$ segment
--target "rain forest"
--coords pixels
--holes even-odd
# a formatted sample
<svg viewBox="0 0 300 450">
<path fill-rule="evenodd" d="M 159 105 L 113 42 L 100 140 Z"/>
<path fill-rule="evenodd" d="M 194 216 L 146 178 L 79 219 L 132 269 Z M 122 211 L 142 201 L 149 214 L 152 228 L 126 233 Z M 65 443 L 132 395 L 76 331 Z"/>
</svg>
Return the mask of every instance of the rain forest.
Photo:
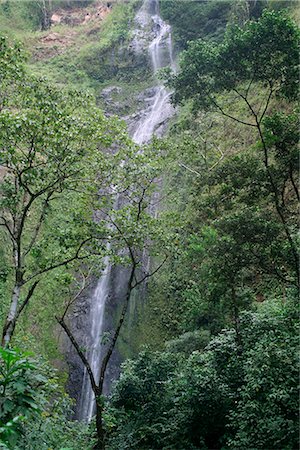
<svg viewBox="0 0 300 450">
<path fill-rule="evenodd" d="M 300 5 L 297 0 L 0 0 L 0 450 L 297 450 L 299 446 L 299 200 L 299 81 Z"/>
</svg>

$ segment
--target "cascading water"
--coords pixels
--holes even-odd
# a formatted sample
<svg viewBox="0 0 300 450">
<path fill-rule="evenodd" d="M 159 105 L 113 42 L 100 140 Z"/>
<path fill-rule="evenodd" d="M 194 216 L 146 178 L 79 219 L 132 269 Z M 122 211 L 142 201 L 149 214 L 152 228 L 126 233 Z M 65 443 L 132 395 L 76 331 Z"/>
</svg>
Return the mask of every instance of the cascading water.
<svg viewBox="0 0 300 450">
<path fill-rule="evenodd" d="M 99 361 L 101 361 L 101 352 L 102 348 L 101 341 L 103 329 L 105 305 L 108 292 L 111 268 L 108 255 L 104 259 L 104 268 L 102 276 L 99 279 L 93 294 L 91 303 L 90 316 L 91 329 L 90 334 L 90 342 L 92 342 L 87 357 L 96 380 L 98 379 L 100 370 Z M 94 405 L 94 394 L 90 382 L 89 375 L 85 369 L 83 379 L 79 410 L 80 412 L 81 419 L 90 421 L 93 415 Z M 109 251 L 111 245 L 107 244 L 107 250 Z"/>
<path fill-rule="evenodd" d="M 136 18 L 142 29 L 151 26 L 154 37 L 150 43 L 148 49 L 151 59 L 153 72 L 154 74 L 163 67 L 168 66 L 174 66 L 172 51 L 171 28 L 168 24 L 163 21 L 158 12 L 159 0 L 146 0 Z M 154 134 L 160 136 L 163 131 L 162 125 L 173 115 L 173 109 L 170 104 L 170 92 L 161 84 L 155 87 L 155 91 L 150 104 L 144 115 L 138 122 L 132 137 L 135 142 L 139 144 L 143 144 L 148 142 L 152 138 Z M 156 12 L 151 16 L 151 10 Z M 135 39 L 138 41 L 138 33 Z"/>
<path fill-rule="evenodd" d="M 159 0 L 145 0 L 135 19 L 136 27 L 134 41 L 134 45 L 137 52 L 144 48 L 146 41 L 151 60 L 153 73 L 165 66 L 173 66 L 171 34 L 171 29 L 169 25 L 165 23 L 159 15 Z M 90 335 L 88 340 L 91 344 L 90 349 L 87 356 L 96 379 L 99 374 L 101 359 L 101 337 L 104 331 L 104 317 L 106 302 L 108 295 L 112 269 L 109 262 L 109 257 L 106 257 L 104 263 L 105 268 L 102 276 L 101 276 L 93 293 L 89 317 L 90 329 Z M 174 112 L 169 102 L 170 94 L 162 84 L 158 84 L 153 90 L 154 94 L 149 101 L 148 107 L 143 112 L 142 116 L 134 125 L 132 133 L 132 138 L 136 143 L 141 145 L 149 142 L 154 135 L 161 136 L 164 130 L 164 125 Z M 78 415 L 80 419 L 90 421 L 94 411 L 95 400 L 88 375 L 85 369 L 83 381 Z"/>
</svg>

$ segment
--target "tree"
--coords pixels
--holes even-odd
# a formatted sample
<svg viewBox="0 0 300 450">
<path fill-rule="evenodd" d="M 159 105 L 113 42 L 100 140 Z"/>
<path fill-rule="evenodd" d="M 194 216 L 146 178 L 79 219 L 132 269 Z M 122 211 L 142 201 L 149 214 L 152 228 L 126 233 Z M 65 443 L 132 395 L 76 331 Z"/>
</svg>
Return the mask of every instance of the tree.
<svg viewBox="0 0 300 450">
<path fill-rule="evenodd" d="M 228 29 L 223 42 L 218 45 L 203 41 L 197 41 L 190 44 L 189 48 L 183 55 L 181 62 L 181 69 L 177 75 L 169 76 L 169 84 L 175 91 L 173 97 L 174 103 L 180 103 L 191 98 L 195 109 L 214 110 L 236 122 L 254 129 L 257 133 L 261 150 L 262 158 L 275 208 L 288 242 L 293 261 L 294 272 L 296 281 L 299 288 L 299 265 L 295 239 L 293 230 L 289 225 L 286 208 L 281 204 L 279 188 L 273 166 L 272 159 L 264 128 L 264 120 L 276 96 L 281 96 L 292 102 L 297 98 L 298 90 L 298 62 L 299 32 L 294 22 L 283 13 L 265 12 L 258 21 L 247 22 L 243 29 L 235 26 Z M 236 101 L 244 103 L 244 113 L 242 117 L 234 113 L 234 105 Z M 262 100 L 258 102 L 254 95 L 257 88 L 262 89 L 261 96 Z M 294 165 L 288 181 L 294 185 Z"/>
<path fill-rule="evenodd" d="M 209 301 L 213 307 L 217 305 L 221 308 L 223 317 L 228 316 L 230 304 L 238 338 L 238 322 L 239 310 L 249 306 L 255 298 L 261 301 L 264 282 L 272 282 L 273 287 L 284 289 L 294 284 L 293 268 L 294 261 L 287 245 L 285 234 L 272 206 L 272 194 L 269 190 L 269 184 L 263 165 L 258 156 L 252 152 L 245 152 L 240 154 L 228 156 L 211 173 L 207 180 L 201 180 L 196 190 L 197 197 L 196 206 L 198 223 L 194 225 L 193 233 L 189 238 L 187 265 L 194 265 L 193 284 L 190 289 L 194 299 L 197 292 L 200 301 L 204 304 Z M 276 170 L 276 184 L 283 187 L 287 171 L 279 166 Z M 296 218 L 290 213 L 285 213 L 291 227 Z M 209 192 L 202 193 L 208 184 Z M 200 313 L 197 323 L 201 324 Z M 292 211 L 294 205 L 290 204 Z M 210 317 L 211 326 L 213 321 Z"/>
<path fill-rule="evenodd" d="M 0 347 L 0 372 L 1 376 L 0 381 L 0 444 L 6 448 L 14 448 L 21 433 L 21 423 L 25 418 L 33 416 L 38 409 L 35 392 L 35 385 L 40 381 L 35 373 L 36 367 L 30 359 L 28 354 L 22 353 L 18 350 L 4 349 Z"/>
<path fill-rule="evenodd" d="M 121 313 L 117 320 L 117 324 L 106 344 L 100 364 L 100 374 L 98 380 L 92 369 L 88 360 L 67 323 L 67 314 L 75 298 L 70 299 L 62 316 L 57 316 L 57 321 L 65 331 L 87 371 L 95 397 L 96 413 L 97 443 L 95 449 L 100 450 L 104 449 L 106 444 L 106 438 L 104 418 L 104 405 L 103 391 L 105 376 L 109 362 L 123 326 L 133 291 L 140 287 L 161 268 L 167 258 L 165 242 L 170 239 L 168 234 L 163 231 L 164 223 L 153 215 L 153 209 L 158 207 L 154 194 L 157 187 L 156 182 L 161 169 L 162 154 L 156 151 L 155 147 L 144 148 L 142 152 L 133 144 L 130 152 L 126 151 L 126 157 L 115 170 L 114 177 L 114 184 L 109 204 L 101 208 L 100 212 L 109 230 L 110 235 L 107 241 L 112 249 L 111 262 L 127 267 L 127 279 Z M 163 253 L 162 261 L 153 268 L 144 260 L 149 258 L 150 253 L 157 258 Z M 122 204 L 118 209 L 114 209 L 117 203 Z"/>
<path fill-rule="evenodd" d="M 59 267 L 69 267 L 77 261 L 87 260 L 93 254 L 102 254 L 100 242 L 102 238 L 99 225 L 95 231 L 92 218 L 92 204 L 97 198 L 97 188 L 103 179 L 109 183 L 109 171 L 103 172 L 109 165 L 109 156 L 99 150 L 125 138 L 117 138 L 118 130 L 117 122 L 113 119 L 108 122 L 103 115 L 93 104 L 93 100 L 88 96 L 75 91 L 59 91 L 42 80 L 26 79 L 19 83 L 19 90 L 10 100 L 10 104 L 0 112 L 0 160 L 3 175 L 0 200 L 1 218 L 0 223 L 7 241 L 8 264 L 14 279 L 9 310 L 3 329 L 3 345 L 9 343 L 19 316 L 31 298 L 42 276 Z"/>
<path fill-rule="evenodd" d="M 164 448 L 166 444 L 171 450 L 171 434 L 173 430 L 173 423 L 168 416 L 167 411 L 172 405 L 172 395 L 170 391 L 170 382 L 182 366 L 182 355 L 165 352 L 153 352 L 145 349 L 139 353 L 135 360 L 128 360 L 124 363 L 121 375 L 113 391 L 107 413 L 112 419 L 113 426 L 109 436 L 109 448 L 116 449 L 127 449 Z M 178 441 L 178 449 L 182 443 Z"/>
<path fill-rule="evenodd" d="M 36 3 L 39 10 L 40 19 L 41 23 L 41 30 L 44 31 L 49 29 L 51 25 L 51 20 L 52 4 L 52 0 L 35 0 Z"/>
<path fill-rule="evenodd" d="M 290 301 L 284 305 L 279 301 L 268 301 L 258 306 L 256 311 L 246 312 L 241 315 L 241 329 L 243 344 L 243 353 L 237 357 L 237 344 L 234 331 L 230 329 L 224 330 L 212 339 L 205 348 L 199 351 L 192 351 L 189 355 L 179 352 L 157 352 L 144 350 L 134 361 L 126 361 L 122 374 L 113 391 L 110 413 L 115 427 L 111 432 L 110 449 L 140 449 L 167 448 L 171 450 L 185 449 L 272 448 L 297 448 L 298 441 L 297 430 L 298 419 L 297 414 L 297 338 L 296 309 Z"/>
<path fill-rule="evenodd" d="M 271 286 L 274 291 L 280 289 L 284 296 L 294 282 L 294 262 L 281 225 L 274 210 L 272 196 L 259 149 L 246 147 L 238 153 L 234 150 L 229 148 L 226 155 L 226 146 L 231 144 L 231 130 L 226 119 L 225 136 L 222 132 L 222 121 L 214 113 L 197 118 L 191 131 L 183 130 L 172 134 L 169 146 L 176 164 L 172 168 L 173 185 L 167 186 L 174 191 L 168 205 L 180 214 L 182 224 L 179 230 L 179 244 L 169 268 L 169 273 L 164 273 L 163 288 L 165 303 L 170 302 L 174 305 L 179 331 L 208 330 L 214 335 L 230 324 L 234 324 L 237 340 L 240 340 L 239 323 L 240 312 L 251 307 L 254 301 L 264 301 L 266 286 Z M 273 167 L 277 185 L 285 190 L 285 202 L 289 210 L 285 212 L 291 228 L 296 225 L 292 187 L 285 184 L 288 166 L 276 161 Z M 279 136 L 279 127 L 276 139 L 282 144 L 284 139 L 286 158 L 292 159 L 295 173 L 296 161 L 292 158 L 295 150 L 295 122 L 291 119 L 282 126 L 290 137 Z M 243 133 L 237 137 L 246 139 Z M 274 153 L 274 144 L 269 151 Z M 214 119 L 216 126 L 211 126 Z"/>
<path fill-rule="evenodd" d="M 84 424 L 69 420 L 72 410 L 72 404 L 71 400 L 60 385 L 58 374 L 44 359 L 38 358 L 31 353 L 14 348 L 0 348 L 0 447 L 8 450 L 22 449 L 39 450 L 51 447 L 67 448 L 71 446 L 75 449 L 91 448 L 92 436 L 88 429 Z"/>
<path fill-rule="evenodd" d="M 181 103 L 185 100 L 192 99 L 196 109 L 216 109 L 226 114 L 225 104 L 217 97 L 218 93 L 233 91 L 246 102 L 255 82 L 262 83 L 267 94 L 258 119 L 261 123 L 272 98 L 275 94 L 280 94 L 291 100 L 296 99 L 298 92 L 298 58 L 299 32 L 293 21 L 282 12 L 269 12 L 265 11 L 259 20 L 247 22 L 243 28 L 236 26 L 229 27 L 221 44 L 217 44 L 201 40 L 190 43 L 188 50 L 183 52 L 180 65 L 181 69 L 178 74 L 169 77 L 169 82 L 175 89 L 173 97 L 175 103 Z M 252 121 L 250 126 L 257 127 L 256 121 Z"/>
<path fill-rule="evenodd" d="M 243 362 L 245 378 L 234 408 L 230 412 L 229 419 L 230 427 L 233 432 L 233 437 L 229 438 L 228 448 L 249 448 L 254 447 L 259 449 L 272 448 L 276 449 L 287 448 L 293 449 L 298 447 L 298 419 L 297 415 L 298 391 L 297 385 L 298 371 L 296 359 L 297 349 L 297 320 L 296 309 L 290 304 L 284 306 L 274 302 L 267 302 L 262 311 L 254 314 L 246 313 L 243 318 L 243 327 L 246 344 L 246 354 Z"/>
<path fill-rule="evenodd" d="M 172 34 L 175 42 L 179 48 L 186 48 L 188 42 L 204 36 L 214 40 L 219 40 L 224 33 L 226 25 L 232 6 L 232 1 L 211 1 L 203 0 L 183 2 L 179 0 L 164 0 L 160 6 L 160 12 L 163 18 L 171 23 L 172 27 Z"/>
<path fill-rule="evenodd" d="M 26 59 L 26 55 L 21 45 L 17 42 L 11 43 L 4 37 L 0 36 L 0 110 L 2 110 L 9 102 L 20 86 L 20 83 L 25 74 L 24 63 Z"/>
</svg>

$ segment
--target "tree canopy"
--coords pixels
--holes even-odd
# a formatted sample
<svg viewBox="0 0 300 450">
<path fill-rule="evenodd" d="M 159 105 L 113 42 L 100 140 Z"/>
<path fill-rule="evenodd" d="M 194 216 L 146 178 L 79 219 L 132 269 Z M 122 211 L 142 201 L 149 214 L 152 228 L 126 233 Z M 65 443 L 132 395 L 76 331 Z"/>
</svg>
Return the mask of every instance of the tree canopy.
<svg viewBox="0 0 300 450">
<path fill-rule="evenodd" d="M 0 447 L 9 450 L 122 450 L 297 449 L 298 441 L 299 316 L 297 311 L 300 282 L 298 243 L 299 182 L 298 53 L 300 32 L 287 11 L 278 11 L 284 2 L 254 1 L 162 1 L 161 12 L 173 27 L 177 49 L 184 48 L 177 73 L 164 69 L 177 108 L 165 137 L 141 146 L 131 141 L 124 124 L 110 112 L 124 112 L 130 123 L 156 110 L 152 101 L 167 92 L 149 77 L 146 52 L 132 70 L 119 57 L 127 52 L 131 33 L 127 26 L 140 2 L 104 7 L 108 20 L 101 18 L 100 35 L 95 24 L 102 11 L 96 1 L 82 0 L 75 9 L 71 2 L 38 0 L 19 7 L 22 13 L 35 10 L 37 22 L 47 29 L 52 7 L 66 8 L 69 14 L 95 11 L 95 19 L 88 19 L 69 34 L 74 46 L 64 42 L 48 64 L 46 55 L 26 66 L 27 55 L 22 46 L 3 37 L 0 42 L 0 310 L 3 332 L 0 354 Z M 81 66 L 98 96 L 67 86 L 59 86 L 31 73 L 46 62 L 45 68 L 63 73 L 66 66 L 81 81 Z M 89 424 L 73 421 L 75 406 L 69 396 L 80 391 L 83 376 L 90 384 L 96 414 Z M 90 317 L 100 305 L 105 324 L 89 338 Z M 0 24 L 3 10 L 8 17 L 17 6 L 8 1 L 0 6 Z M 45 32 L 29 37 L 44 45 L 52 34 Z M 120 375 L 106 396 L 106 381 L 120 369 Z M 157 30 L 162 23 L 152 13 L 153 2 L 145 2 Z M 67 29 L 66 23 L 53 26 L 54 33 Z M 96 76 L 103 71 L 113 74 L 111 80 Z M 113 360 L 124 361 L 121 367 L 109 367 Z M 115 67 L 127 73 L 125 79 L 116 74 Z M 71 62 L 82 40 L 86 43 Z M 96 371 L 91 355 L 98 358 Z M 102 112 L 99 102 L 109 110 Z"/>
<path fill-rule="evenodd" d="M 235 90 L 241 87 L 241 95 L 248 95 L 255 82 L 259 82 L 273 94 L 278 92 L 291 100 L 297 98 L 299 82 L 298 75 L 299 32 L 293 21 L 282 12 L 265 11 L 258 21 L 248 21 L 243 28 L 236 25 L 227 29 L 223 42 L 218 44 L 202 40 L 198 40 L 190 43 L 189 48 L 182 54 L 179 73 L 170 78 L 169 85 L 176 90 L 173 97 L 175 103 L 181 103 L 185 100 L 192 98 L 195 108 L 213 108 L 222 111 L 222 106 L 216 98 L 216 94 Z M 261 113 L 263 116 L 264 108 Z"/>
</svg>

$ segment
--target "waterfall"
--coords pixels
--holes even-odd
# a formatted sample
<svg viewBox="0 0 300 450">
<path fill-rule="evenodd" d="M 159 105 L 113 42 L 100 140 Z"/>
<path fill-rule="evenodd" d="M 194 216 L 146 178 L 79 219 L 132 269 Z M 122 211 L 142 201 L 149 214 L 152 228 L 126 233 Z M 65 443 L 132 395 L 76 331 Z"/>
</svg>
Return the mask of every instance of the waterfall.
<svg viewBox="0 0 300 450">
<path fill-rule="evenodd" d="M 153 34 L 153 38 L 148 46 L 148 49 L 152 64 L 152 68 L 154 75 L 160 69 L 166 66 L 174 67 L 172 50 L 171 27 L 163 21 L 158 12 L 158 8 L 159 4 L 158 0 L 146 0 L 136 18 L 142 30 L 150 26 Z M 143 144 L 149 142 L 154 135 L 161 136 L 163 132 L 163 125 L 173 114 L 173 109 L 170 104 L 170 93 L 161 83 L 155 87 L 155 91 L 150 104 L 143 117 L 137 122 L 135 130 L 132 137 L 137 144 Z M 152 16 L 151 11 L 155 11 Z M 138 33 L 136 39 L 138 43 Z M 136 46 L 139 48 L 139 44 Z"/>
<path fill-rule="evenodd" d="M 109 256 L 104 257 L 104 269 L 102 275 L 99 279 L 91 299 L 91 307 L 89 316 L 89 320 L 91 325 L 90 337 L 90 341 L 92 344 L 89 349 L 87 357 L 96 380 L 99 378 L 99 374 L 100 368 L 99 361 L 101 361 L 101 353 L 102 348 L 101 341 L 103 330 L 105 305 L 108 292 L 111 267 L 109 260 Z M 90 421 L 93 415 L 95 398 L 87 371 L 85 368 L 81 393 L 79 410 L 81 419 Z M 109 242 L 107 245 L 107 251 L 111 250 Z"/>
<path fill-rule="evenodd" d="M 135 19 L 136 27 L 134 31 L 134 46 L 137 52 L 142 50 L 146 45 L 151 59 L 153 73 L 154 75 L 161 67 L 173 65 L 171 33 L 171 29 L 169 25 L 165 23 L 159 15 L 159 0 L 145 0 Z M 108 256 L 104 261 L 104 271 L 97 284 L 92 296 L 89 316 L 90 330 L 90 335 L 87 341 L 91 343 L 87 356 L 97 381 L 99 375 L 102 352 L 101 337 L 105 330 L 104 325 L 104 317 L 106 302 L 109 292 L 110 281 L 112 270 Z M 136 143 L 141 145 L 150 141 L 153 135 L 160 136 L 163 134 L 164 126 L 167 121 L 173 114 L 173 109 L 170 104 L 170 94 L 161 83 L 157 83 L 153 91 L 154 93 L 150 100 L 148 107 L 143 111 L 143 115 L 135 124 L 132 134 L 132 138 Z M 86 369 L 84 374 L 78 415 L 80 419 L 90 421 L 93 415 L 95 402 L 94 396 Z"/>
</svg>

